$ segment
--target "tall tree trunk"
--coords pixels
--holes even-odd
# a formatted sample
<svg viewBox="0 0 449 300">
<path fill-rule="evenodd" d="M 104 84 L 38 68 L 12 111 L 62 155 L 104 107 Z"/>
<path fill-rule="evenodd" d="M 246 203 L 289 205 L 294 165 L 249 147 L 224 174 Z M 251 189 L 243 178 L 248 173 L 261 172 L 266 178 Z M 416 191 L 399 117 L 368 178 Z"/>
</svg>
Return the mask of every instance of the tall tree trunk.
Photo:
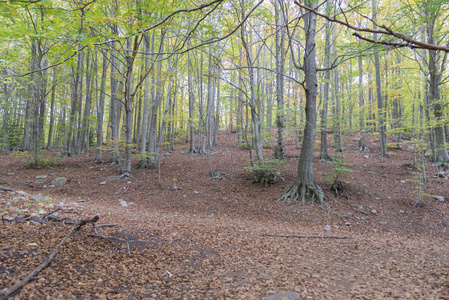
<svg viewBox="0 0 449 300">
<path fill-rule="evenodd" d="M 285 26 L 283 0 L 275 0 L 274 4 L 275 6 L 275 19 L 276 25 L 275 29 L 276 31 L 275 35 L 276 53 L 276 89 L 277 111 L 276 117 L 277 133 L 277 145 L 274 150 L 274 157 L 277 159 L 285 159 L 286 155 L 283 135 L 284 123 L 284 117 L 285 113 L 284 108 L 284 77 L 285 55 L 284 49 L 285 45 Z"/>
<path fill-rule="evenodd" d="M 109 66 L 106 53 L 103 53 L 102 72 L 100 84 L 100 94 L 98 99 L 97 108 L 97 129 L 96 133 L 97 137 L 97 145 L 95 161 L 98 162 L 102 161 L 103 134 L 103 130 L 105 97 L 106 79 L 108 66 Z"/>
<path fill-rule="evenodd" d="M 150 78 L 148 74 L 151 68 L 150 63 L 151 65 L 150 58 L 150 39 L 147 34 L 145 37 L 145 72 L 147 75 L 145 79 L 144 88 L 144 102 L 143 107 L 142 130 L 142 137 L 140 142 L 141 160 L 145 160 L 147 157 L 147 147 L 146 149 L 148 123 L 149 115 L 149 98 L 150 92 L 149 87 L 149 83 Z M 154 34 L 151 37 L 151 52 L 154 52 Z M 140 168 L 140 161 L 139 166 Z"/>
<path fill-rule="evenodd" d="M 380 64 L 379 53 L 376 51 L 374 55 L 374 61 L 376 81 L 376 91 L 377 101 L 379 130 L 381 153 L 379 154 L 383 157 L 388 156 L 387 152 L 386 143 L 386 135 L 384 123 L 385 123 L 385 113 L 381 87 Z M 372 0 L 372 5 L 373 21 L 374 19 L 373 26 L 373 30 L 377 30 L 376 18 L 377 12 L 377 0 Z M 377 35 L 375 32 L 373 39 L 377 42 Z"/>
<path fill-rule="evenodd" d="M 369 150 L 366 145 L 366 135 L 365 116 L 364 107 L 365 107 L 363 95 L 363 71 L 362 58 L 360 55 L 358 58 L 358 68 L 359 74 L 358 78 L 359 80 L 358 84 L 359 106 L 360 111 L 359 114 L 359 124 L 361 133 L 361 137 L 358 142 L 358 146 L 360 151 L 367 151 Z"/>
<path fill-rule="evenodd" d="M 343 152 L 343 142 L 341 132 L 341 124 L 342 120 L 341 115 L 341 96 L 340 89 L 339 73 L 338 66 L 334 70 L 332 96 L 334 104 L 333 109 L 333 123 L 334 147 L 337 152 Z M 333 48 L 333 54 L 335 60 L 337 56 L 336 43 L 334 43 Z M 337 37 L 334 30 L 333 34 L 333 38 L 335 41 Z"/>
<path fill-rule="evenodd" d="M 326 70 L 324 76 L 323 99 L 323 104 L 321 116 L 321 134 L 320 155 L 320 159 L 325 160 L 332 160 L 328 153 L 327 134 L 327 120 L 329 96 L 330 70 Z M 330 68 L 330 51 L 331 46 L 330 42 L 331 38 L 331 25 L 330 21 L 326 20 L 325 23 L 325 43 L 324 64 L 324 68 Z M 328 1 L 326 7 L 326 11 L 330 10 L 331 5 L 331 1 Z"/>
<path fill-rule="evenodd" d="M 157 148 L 156 141 L 156 132 L 158 117 L 158 112 L 160 104 L 162 97 L 162 91 L 164 83 L 162 76 L 162 63 L 161 54 L 164 50 L 164 43 L 165 35 L 166 31 L 162 28 L 161 33 L 159 49 L 159 53 L 157 56 L 157 68 L 156 73 L 153 77 L 153 82 L 152 87 L 153 91 L 152 96 L 153 98 L 152 105 L 150 114 L 148 134 L 147 157 L 148 158 L 140 160 L 138 168 L 152 168 L 156 166 L 158 161 Z"/>
<path fill-rule="evenodd" d="M 428 103 L 432 106 L 435 119 L 435 125 L 433 129 L 434 133 L 435 161 L 439 163 L 449 163 L 449 156 L 446 144 L 446 135 L 443 120 L 444 107 L 441 98 L 441 85 L 448 53 L 444 53 L 442 58 L 441 54 L 434 50 L 429 50 L 428 53 L 429 57 L 428 62 L 429 77 L 428 90 Z M 436 42 L 434 29 L 436 20 L 435 15 L 434 17 L 435 12 L 426 10 L 429 24 L 427 26 L 427 42 L 434 44 Z"/>
<path fill-rule="evenodd" d="M 250 97 L 249 101 L 250 107 L 253 131 L 254 146 L 259 166 L 263 165 L 263 158 L 261 148 L 262 148 L 260 136 L 260 129 L 259 112 L 258 112 L 260 105 L 256 100 L 256 85 L 254 75 L 255 70 L 253 66 L 252 54 L 252 50 L 250 45 L 247 40 L 246 26 L 242 23 L 241 30 L 241 39 L 247 62 L 248 69 L 249 75 L 250 93 Z M 244 2 L 243 0 L 241 2 L 242 16 L 242 20 L 245 15 Z"/>
<path fill-rule="evenodd" d="M 55 113 L 55 97 L 57 81 L 57 69 L 56 66 L 53 70 L 53 81 L 51 95 L 50 114 L 49 131 L 46 150 L 50 150 L 52 148 L 53 142 L 54 123 Z"/>
<path fill-rule="evenodd" d="M 194 94 L 193 73 L 193 68 L 191 60 L 191 53 L 190 51 L 187 53 L 188 57 L 188 88 L 187 86 L 188 92 L 188 96 L 189 116 L 188 124 L 189 132 L 189 142 L 190 144 L 189 153 L 196 153 L 195 144 L 195 137 L 193 121 L 194 115 L 194 101 L 195 103 Z M 190 47 L 190 44 L 187 46 Z"/>
<path fill-rule="evenodd" d="M 306 42 L 304 54 L 304 62 L 302 68 L 305 74 L 306 114 L 306 120 L 304 132 L 304 136 L 298 164 L 298 174 L 294 183 L 288 187 L 281 198 L 281 200 L 294 201 L 300 200 L 304 204 L 306 197 L 310 197 L 314 201 L 321 203 L 324 201 L 324 195 L 321 189 L 315 182 L 313 170 L 313 156 L 316 133 L 317 113 L 316 109 L 317 89 L 318 84 L 317 79 L 316 52 L 316 22 L 317 18 L 315 14 L 304 14 L 304 29 Z M 305 5 L 314 10 L 317 6 L 316 0 L 306 0 Z"/>
<path fill-rule="evenodd" d="M 128 54 L 125 56 L 126 60 L 125 83 L 124 90 L 124 105 L 125 131 L 124 129 L 125 137 L 125 145 L 124 158 L 122 162 L 119 167 L 120 174 L 131 173 L 132 153 L 133 136 L 132 132 L 133 122 L 133 105 L 135 94 L 133 91 L 133 71 L 135 59 L 137 54 L 140 42 L 139 41 L 139 36 L 135 35 L 134 38 L 129 37 L 127 41 L 128 47 Z"/>
</svg>

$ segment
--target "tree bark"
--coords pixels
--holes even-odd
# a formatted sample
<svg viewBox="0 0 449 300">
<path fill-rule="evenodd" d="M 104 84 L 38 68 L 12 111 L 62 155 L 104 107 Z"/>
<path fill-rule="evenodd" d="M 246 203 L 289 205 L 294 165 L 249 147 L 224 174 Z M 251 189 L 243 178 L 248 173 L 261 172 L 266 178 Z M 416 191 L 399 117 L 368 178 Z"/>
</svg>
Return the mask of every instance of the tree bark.
<svg viewBox="0 0 449 300">
<path fill-rule="evenodd" d="M 316 44 L 315 38 L 316 36 L 316 14 L 304 14 L 304 27 L 306 43 L 305 47 L 303 69 L 305 74 L 306 114 L 306 122 L 304 132 L 304 136 L 298 164 L 298 173 L 295 181 L 291 186 L 287 188 L 283 195 L 280 199 L 291 202 L 295 202 L 298 200 L 304 204 L 307 197 L 321 204 L 324 200 L 324 194 L 319 186 L 315 182 L 313 170 L 313 156 L 316 133 L 317 112 L 316 110 L 317 88 Z M 312 9 L 316 9 L 317 5 L 316 0 L 306 0 L 305 4 Z"/>
</svg>

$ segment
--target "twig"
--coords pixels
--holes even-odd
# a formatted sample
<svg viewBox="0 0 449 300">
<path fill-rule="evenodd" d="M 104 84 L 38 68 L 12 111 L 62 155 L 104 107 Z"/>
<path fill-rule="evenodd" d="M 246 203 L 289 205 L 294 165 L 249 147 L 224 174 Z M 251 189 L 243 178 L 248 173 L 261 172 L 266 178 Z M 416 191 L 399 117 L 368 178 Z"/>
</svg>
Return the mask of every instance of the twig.
<svg viewBox="0 0 449 300">
<path fill-rule="evenodd" d="M 343 236 L 317 236 L 313 235 L 309 236 L 305 235 L 287 234 L 265 234 L 266 236 L 277 237 L 284 237 L 307 238 L 319 238 L 338 239 L 346 239 L 349 237 Z"/>
<path fill-rule="evenodd" d="M 56 257 L 56 255 L 63 244 L 75 233 L 80 230 L 81 227 L 89 223 L 96 223 L 99 219 L 99 215 L 91 218 L 78 220 L 69 233 L 58 243 L 49 257 L 45 260 L 36 268 L 24 278 L 20 281 L 4 291 L 3 293 L 0 293 L 0 300 L 3 300 L 7 298 L 16 291 L 22 287 L 30 281 L 36 278 L 37 274 L 42 270 L 49 265 L 52 260 Z"/>
</svg>

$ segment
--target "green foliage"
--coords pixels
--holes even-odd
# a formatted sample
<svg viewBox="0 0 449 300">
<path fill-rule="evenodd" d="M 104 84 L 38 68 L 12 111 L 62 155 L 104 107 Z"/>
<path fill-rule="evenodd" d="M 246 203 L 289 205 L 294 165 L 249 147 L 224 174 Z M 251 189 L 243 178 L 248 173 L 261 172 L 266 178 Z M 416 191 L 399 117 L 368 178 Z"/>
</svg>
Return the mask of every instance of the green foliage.
<svg viewBox="0 0 449 300">
<path fill-rule="evenodd" d="M 25 162 L 24 166 L 27 168 L 51 168 L 55 166 L 62 165 L 61 158 L 63 158 L 59 155 L 56 155 L 55 156 L 53 152 L 42 152 L 39 157 L 38 161 L 36 163 L 35 155 L 29 152 L 16 152 L 15 154 L 16 158 L 20 158 L 25 160 Z"/>
<path fill-rule="evenodd" d="M 278 179 L 280 174 L 280 170 L 285 168 L 287 164 L 287 160 L 268 159 L 264 159 L 262 164 L 257 165 L 243 168 L 252 172 L 253 178 L 252 183 L 259 183 L 261 185 L 266 187 L 275 183 Z"/>
<path fill-rule="evenodd" d="M 326 179 L 329 183 L 331 185 L 332 185 L 338 180 L 338 176 L 341 174 L 349 173 L 355 171 L 344 166 L 346 165 L 344 161 L 337 158 L 330 162 L 331 168 L 331 172 L 325 175 Z"/>
</svg>

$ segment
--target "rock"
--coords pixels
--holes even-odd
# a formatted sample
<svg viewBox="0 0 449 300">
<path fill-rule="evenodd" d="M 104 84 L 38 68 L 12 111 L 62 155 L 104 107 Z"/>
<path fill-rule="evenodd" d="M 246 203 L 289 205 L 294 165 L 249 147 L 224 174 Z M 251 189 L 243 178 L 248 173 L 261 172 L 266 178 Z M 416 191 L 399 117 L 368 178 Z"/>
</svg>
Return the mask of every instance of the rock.
<svg viewBox="0 0 449 300">
<path fill-rule="evenodd" d="M 413 146 L 408 146 L 407 149 L 409 150 L 413 150 L 416 148 Z"/>
<path fill-rule="evenodd" d="M 7 176 L 13 176 L 16 174 L 13 172 L 9 173 L 7 173 Z"/>
<path fill-rule="evenodd" d="M 17 191 L 16 193 L 19 195 L 24 196 L 28 196 L 29 194 L 23 191 Z"/>
<path fill-rule="evenodd" d="M 34 177 L 36 178 L 34 179 L 44 179 L 48 177 L 47 175 L 39 175 Z"/>
<path fill-rule="evenodd" d="M 11 201 L 13 202 L 17 202 L 24 199 L 23 197 L 13 197 Z"/>
<path fill-rule="evenodd" d="M 5 206 L 6 205 L 7 206 L 11 206 L 12 205 L 11 202 L 6 202 Z"/>
<path fill-rule="evenodd" d="M 45 198 L 42 194 L 38 194 L 38 195 L 31 196 L 30 199 L 36 201 L 44 201 L 46 200 L 46 196 Z"/>
<path fill-rule="evenodd" d="M 57 186 L 61 186 L 66 184 L 67 182 L 67 178 L 65 177 L 60 177 L 53 179 L 51 182 L 52 185 Z"/>
<path fill-rule="evenodd" d="M 199 194 L 199 192 L 195 190 L 194 192 L 195 194 Z"/>
<path fill-rule="evenodd" d="M 352 224 L 349 222 L 345 222 L 346 227 L 347 226 L 350 226 Z"/>
<path fill-rule="evenodd" d="M 119 199 L 120 205 L 124 207 L 128 207 L 128 203 L 124 200 L 123 199 Z"/>
<path fill-rule="evenodd" d="M 333 230 L 332 229 L 330 225 L 326 225 L 324 228 L 324 230 L 329 231 Z"/>
<path fill-rule="evenodd" d="M 383 225 L 387 225 L 387 222 L 385 221 L 380 221 L 379 224 Z"/>
<path fill-rule="evenodd" d="M 404 180 L 399 181 L 404 184 L 407 182 Z"/>
<path fill-rule="evenodd" d="M 445 201 L 444 197 L 435 195 L 433 197 L 440 202 L 445 202 Z"/>
<path fill-rule="evenodd" d="M 376 214 L 377 214 L 377 212 L 374 208 L 373 210 L 372 208 L 371 213 Z"/>
<path fill-rule="evenodd" d="M 446 178 L 446 176 L 445 172 L 442 171 L 438 173 L 437 176 L 438 177 L 442 178 Z"/>
<path fill-rule="evenodd" d="M 48 185 L 49 188 L 54 188 L 56 186 L 54 185 Z"/>
<path fill-rule="evenodd" d="M 38 184 L 42 184 L 45 183 L 41 180 L 37 180 L 36 183 Z"/>
<path fill-rule="evenodd" d="M 369 158 L 369 155 L 364 155 L 364 158 Z"/>
<path fill-rule="evenodd" d="M 404 213 L 404 211 L 402 210 L 398 211 L 401 213 Z"/>
<path fill-rule="evenodd" d="M 107 182 L 105 181 L 101 182 L 100 181 L 99 185 L 106 185 Z"/>
<path fill-rule="evenodd" d="M 270 295 L 268 296 L 267 300 L 298 300 L 299 298 L 299 294 L 295 292 L 287 291 L 289 292 L 284 292 L 276 294 Z"/>
</svg>

